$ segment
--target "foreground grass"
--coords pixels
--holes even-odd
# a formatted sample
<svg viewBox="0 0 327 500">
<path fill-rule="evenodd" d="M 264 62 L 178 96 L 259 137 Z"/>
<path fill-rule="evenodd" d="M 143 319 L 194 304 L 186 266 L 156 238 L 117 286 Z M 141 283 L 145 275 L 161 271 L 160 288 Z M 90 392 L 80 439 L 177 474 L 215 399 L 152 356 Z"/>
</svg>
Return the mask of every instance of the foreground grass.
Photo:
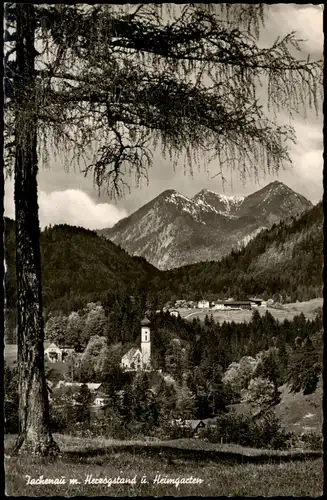
<svg viewBox="0 0 327 500">
<path fill-rule="evenodd" d="M 102 447 L 80 442 L 63 435 L 59 440 L 63 455 L 54 459 L 9 456 L 5 461 L 6 479 L 6 494 L 13 496 L 127 496 L 269 496 L 318 496 L 322 495 L 323 475 L 323 466 L 322 459 L 283 462 L 271 463 L 268 456 L 267 463 L 258 464 L 250 463 L 234 463 L 228 460 L 186 459 L 180 454 L 171 458 L 163 453 L 149 454 L 132 447 L 129 451 L 116 445 L 108 447 L 102 440 Z M 87 484 L 88 474 L 95 478 L 136 478 L 136 484 Z M 159 484 L 154 481 L 159 475 L 163 478 L 198 478 L 202 482 L 197 484 Z M 55 479 L 65 477 L 65 484 L 56 485 L 38 484 L 28 484 L 28 477 L 36 479 L 40 477 Z M 141 479 L 144 475 L 147 482 L 142 484 Z M 69 482 L 74 478 L 75 484 Z M 143 451 L 148 448 L 144 446 Z"/>
</svg>

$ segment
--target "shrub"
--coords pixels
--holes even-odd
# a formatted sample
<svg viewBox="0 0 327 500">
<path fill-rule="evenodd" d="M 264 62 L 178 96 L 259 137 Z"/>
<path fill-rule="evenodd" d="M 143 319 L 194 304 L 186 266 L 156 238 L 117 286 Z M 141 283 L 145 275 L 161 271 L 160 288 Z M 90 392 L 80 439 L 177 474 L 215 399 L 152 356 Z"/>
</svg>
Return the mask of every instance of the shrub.
<svg viewBox="0 0 327 500">
<path fill-rule="evenodd" d="M 308 448 L 312 450 L 321 450 L 323 447 L 323 436 L 320 434 L 311 432 L 309 433 L 305 433 L 301 435 L 301 439 L 304 445 L 304 447 Z"/>
<path fill-rule="evenodd" d="M 278 419 L 273 412 L 269 412 L 262 418 L 255 420 L 250 416 L 238 414 L 234 411 L 220 415 L 217 418 L 215 426 L 205 429 L 201 432 L 200 436 L 207 439 L 211 442 L 216 443 L 223 441 L 229 443 L 233 443 L 250 447 L 263 448 L 282 449 L 288 447 L 288 435 L 283 429 Z"/>
<path fill-rule="evenodd" d="M 268 447 L 274 449 L 280 449 L 287 448 L 289 436 L 286 432 L 282 427 L 280 421 L 276 416 L 273 411 L 270 411 L 265 414 L 263 418 L 258 421 L 257 423 L 253 423 L 254 427 L 253 429 L 255 446 L 259 448 Z"/>
<path fill-rule="evenodd" d="M 50 408 L 50 425 L 53 432 L 63 432 L 68 430 L 69 426 L 69 414 L 66 408 L 61 409 L 55 408 L 57 409 Z"/>
</svg>

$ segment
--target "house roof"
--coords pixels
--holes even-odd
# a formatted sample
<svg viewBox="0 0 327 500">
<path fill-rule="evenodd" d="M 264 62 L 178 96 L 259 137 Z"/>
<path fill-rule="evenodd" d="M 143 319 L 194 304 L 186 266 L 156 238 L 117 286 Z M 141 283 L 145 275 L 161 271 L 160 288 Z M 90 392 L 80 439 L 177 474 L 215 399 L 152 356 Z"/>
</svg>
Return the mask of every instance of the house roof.
<svg viewBox="0 0 327 500">
<path fill-rule="evenodd" d="M 226 301 L 225 304 L 230 305 L 234 305 L 238 304 L 239 305 L 250 305 L 250 300 L 242 301 L 238 301 L 234 300 L 232 301 Z"/>
<path fill-rule="evenodd" d="M 147 326 L 151 324 L 150 320 L 146 317 L 144 317 L 141 322 L 142 327 L 143 326 Z"/>
<path fill-rule="evenodd" d="M 86 385 L 88 386 L 89 390 L 94 391 L 98 389 L 99 389 L 99 388 L 101 385 L 101 383 L 87 383 Z"/>
<path fill-rule="evenodd" d="M 139 348 L 132 347 L 122 358 L 122 361 L 131 361 L 137 354 L 141 354 L 141 352 Z"/>
<path fill-rule="evenodd" d="M 44 350 L 45 350 L 52 348 L 50 349 L 62 350 L 54 343 L 49 343 L 48 347 L 45 347 L 45 341 L 44 344 Z"/>
<path fill-rule="evenodd" d="M 48 340 L 45 340 L 44 343 L 44 350 L 48 349 L 50 346 L 51 344 L 52 346 L 52 342 Z"/>
<path fill-rule="evenodd" d="M 204 427 L 205 426 L 205 422 L 204 424 L 203 420 L 185 420 L 183 423 L 185 426 L 190 427 L 194 430 L 195 429 L 200 425 Z"/>
<path fill-rule="evenodd" d="M 70 387 L 80 387 L 84 384 L 80 382 L 67 382 L 63 380 L 62 380 L 58 382 L 57 387 L 63 386 Z M 99 383 L 86 383 L 87 386 L 90 391 L 95 391 L 103 384 Z"/>
<path fill-rule="evenodd" d="M 213 425 L 217 424 L 217 418 L 215 417 L 211 417 L 213 418 L 207 418 L 202 420 L 202 422 L 206 425 L 215 424 Z"/>
</svg>

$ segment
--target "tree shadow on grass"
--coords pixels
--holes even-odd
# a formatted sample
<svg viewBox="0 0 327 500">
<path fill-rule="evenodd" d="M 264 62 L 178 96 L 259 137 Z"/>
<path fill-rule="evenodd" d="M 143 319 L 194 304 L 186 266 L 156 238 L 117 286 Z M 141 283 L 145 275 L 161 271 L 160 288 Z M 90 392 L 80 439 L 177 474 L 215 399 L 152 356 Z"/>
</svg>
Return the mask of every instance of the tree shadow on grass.
<svg viewBox="0 0 327 500">
<path fill-rule="evenodd" d="M 81 451 L 77 450 L 66 452 L 62 455 L 68 460 L 80 463 L 99 456 L 99 461 L 104 462 L 106 457 L 110 460 L 113 455 L 119 455 L 125 453 L 135 455 L 141 458 L 144 457 L 156 458 L 165 463 L 172 464 L 174 460 L 190 460 L 194 462 L 215 462 L 220 461 L 227 465 L 228 464 L 232 465 L 238 463 L 278 463 L 302 460 L 313 460 L 322 456 L 322 451 L 314 451 L 296 452 L 285 454 L 279 454 L 272 451 L 272 454 L 262 453 L 251 455 L 227 451 L 192 449 L 184 449 L 175 447 L 152 444 L 148 444 L 140 445 L 132 444 L 130 445 L 124 445 L 100 448 L 91 448 Z"/>
</svg>

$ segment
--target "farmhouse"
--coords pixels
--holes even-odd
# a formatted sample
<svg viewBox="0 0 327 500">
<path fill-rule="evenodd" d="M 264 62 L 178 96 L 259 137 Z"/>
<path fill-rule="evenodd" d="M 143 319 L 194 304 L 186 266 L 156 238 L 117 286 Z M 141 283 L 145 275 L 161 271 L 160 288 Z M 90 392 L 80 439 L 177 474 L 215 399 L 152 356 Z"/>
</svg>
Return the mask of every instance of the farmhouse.
<svg viewBox="0 0 327 500">
<path fill-rule="evenodd" d="M 266 302 L 261 299 L 255 298 L 250 298 L 248 299 L 251 303 L 251 305 L 255 307 L 258 306 L 266 305 Z"/>
<path fill-rule="evenodd" d="M 231 300 L 232 301 L 228 301 L 224 302 L 224 304 L 225 308 L 230 309 L 246 309 L 250 310 L 251 308 L 251 303 L 249 300 L 245 301 L 241 301 Z"/>
<path fill-rule="evenodd" d="M 66 347 L 61 348 L 56 345 L 56 344 L 49 341 L 45 341 L 44 344 L 44 352 L 45 360 L 48 360 L 50 363 L 65 362 L 73 355 L 75 354 L 74 348 Z"/>
<path fill-rule="evenodd" d="M 204 428 L 205 428 L 205 423 L 201 420 L 185 420 L 183 423 L 183 427 L 188 428 L 194 432 L 196 432 L 201 429 Z"/>
<path fill-rule="evenodd" d="M 95 390 L 96 394 L 95 398 L 93 402 L 93 406 L 100 408 L 103 408 L 108 402 L 108 400 L 109 398 L 107 393 L 103 387 L 102 384 L 99 384 L 99 386 L 97 390 L 96 391 Z"/>
<path fill-rule="evenodd" d="M 201 429 L 205 428 L 206 426 L 205 422 L 202 420 L 198 420 L 194 419 L 186 420 L 180 418 L 171 421 L 171 424 L 190 431 L 190 433 L 196 433 Z"/>
<path fill-rule="evenodd" d="M 209 309 L 210 305 L 208 300 L 202 300 L 198 302 L 198 308 L 203 309 Z"/>
<path fill-rule="evenodd" d="M 213 306 L 213 310 L 221 310 L 225 309 L 225 305 L 223 301 L 216 301 Z"/>
<path fill-rule="evenodd" d="M 62 360 L 62 352 L 60 348 L 54 343 L 50 343 L 49 341 L 45 341 L 44 344 L 44 356 L 50 363 L 54 363 L 61 362 Z"/>
</svg>

